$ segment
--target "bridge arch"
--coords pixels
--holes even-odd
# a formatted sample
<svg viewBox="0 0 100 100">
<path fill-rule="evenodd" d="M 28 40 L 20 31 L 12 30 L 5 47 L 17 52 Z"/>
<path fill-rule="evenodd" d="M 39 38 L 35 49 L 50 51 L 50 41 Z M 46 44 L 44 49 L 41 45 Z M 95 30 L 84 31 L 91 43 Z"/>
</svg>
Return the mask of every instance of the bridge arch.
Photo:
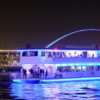
<svg viewBox="0 0 100 100">
<path fill-rule="evenodd" d="M 68 37 L 72 35 L 77 34 L 82 32 L 86 32 L 91 31 L 89 32 L 93 31 L 100 32 L 100 29 L 81 29 L 79 30 L 73 31 L 69 33 L 67 33 L 64 35 L 63 35 L 51 42 L 47 45 L 46 46 L 45 48 L 49 48 L 58 42 L 66 37 Z"/>
</svg>

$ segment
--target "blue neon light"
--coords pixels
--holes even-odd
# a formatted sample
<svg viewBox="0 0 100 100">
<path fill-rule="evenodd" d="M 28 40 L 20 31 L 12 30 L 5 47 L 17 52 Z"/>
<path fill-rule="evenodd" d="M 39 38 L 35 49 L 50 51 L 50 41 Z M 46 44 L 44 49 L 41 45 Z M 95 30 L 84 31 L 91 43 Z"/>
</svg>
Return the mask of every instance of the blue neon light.
<svg viewBox="0 0 100 100">
<path fill-rule="evenodd" d="M 82 29 L 80 30 L 74 31 L 66 34 L 58 38 L 47 45 L 46 48 L 48 48 L 52 46 L 59 41 L 65 38 L 66 37 L 70 36 L 74 34 L 81 33 L 79 32 L 91 31 L 95 31 L 100 32 L 100 29 Z"/>
<path fill-rule="evenodd" d="M 75 81 L 89 81 L 96 80 L 100 80 L 100 77 L 87 77 L 83 78 L 72 78 L 60 79 L 55 79 L 43 80 L 39 81 L 42 83 L 51 82 L 61 82 L 62 80 L 62 82 Z"/>
<path fill-rule="evenodd" d="M 87 81 L 100 80 L 100 77 L 87 77 L 83 78 L 73 78 L 59 79 L 40 79 L 39 82 L 36 82 L 39 83 L 45 83 L 58 82 L 64 82 L 77 81 Z M 30 82 L 28 83 L 32 82 L 30 83 L 37 83 L 35 82 L 38 80 L 35 81 L 34 79 L 24 79 L 26 80 L 20 79 L 13 79 L 12 81 L 15 83 L 25 83 Z"/>
<path fill-rule="evenodd" d="M 25 82 L 23 80 L 19 79 L 13 79 L 12 81 L 16 83 L 20 83 Z"/>
<path fill-rule="evenodd" d="M 73 63 L 61 64 L 62 63 L 58 64 L 57 64 L 59 68 L 60 65 L 60 67 L 64 66 L 68 67 L 66 66 L 99 66 L 100 64 L 100 63 L 92 63 L 86 62 L 88 63 Z"/>
<path fill-rule="evenodd" d="M 17 83 L 39 83 L 41 81 L 38 79 L 13 79 L 12 82 Z"/>
</svg>

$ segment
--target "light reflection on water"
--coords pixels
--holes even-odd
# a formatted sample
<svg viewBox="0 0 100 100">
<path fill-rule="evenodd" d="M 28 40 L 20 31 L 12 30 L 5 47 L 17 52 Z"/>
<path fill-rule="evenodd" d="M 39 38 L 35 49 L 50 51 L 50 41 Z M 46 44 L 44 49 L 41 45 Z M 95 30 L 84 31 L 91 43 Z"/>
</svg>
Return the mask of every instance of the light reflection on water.
<svg viewBox="0 0 100 100">
<path fill-rule="evenodd" d="M 17 96 L 17 99 L 34 100 L 87 100 L 85 99 L 92 100 L 100 100 L 100 81 L 88 81 L 86 82 L 70 82 L 58 83 L 42 84 L 22 83 L 23 84 L 19 83 L 12 83 L 11 88 L 11 92 L 12 94 L 10 95 L 14 96 Z"/>
<path fill-rule="evenodd" d="M 55 83 L 38 84 L 30 83 L 2 83 L 2 85 L 0 81 L 0 100 L 87 100 L 85 99 L 90 100 L 100 100 L 100 81 L 82 81 L 84 82 L 80 81 L 82 82 L 71 82 Z"/>
</svg>

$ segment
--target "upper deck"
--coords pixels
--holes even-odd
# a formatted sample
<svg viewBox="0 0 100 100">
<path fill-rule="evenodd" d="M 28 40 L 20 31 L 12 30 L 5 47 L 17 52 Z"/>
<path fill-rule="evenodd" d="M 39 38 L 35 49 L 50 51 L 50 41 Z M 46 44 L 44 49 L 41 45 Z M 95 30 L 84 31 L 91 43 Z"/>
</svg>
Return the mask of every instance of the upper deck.
<svg viewBox="0 0 100 100">
<path fill-rule="evenodd" d="M 60 64 L 75 65 L 100 65 L 100 50 L 63 50 L 47 49 L 25 49 L 23 50 L 0 50 L 0 65 L 8 65 L 10 66 L 15 65 L 30 64 Z"/>
</svg>

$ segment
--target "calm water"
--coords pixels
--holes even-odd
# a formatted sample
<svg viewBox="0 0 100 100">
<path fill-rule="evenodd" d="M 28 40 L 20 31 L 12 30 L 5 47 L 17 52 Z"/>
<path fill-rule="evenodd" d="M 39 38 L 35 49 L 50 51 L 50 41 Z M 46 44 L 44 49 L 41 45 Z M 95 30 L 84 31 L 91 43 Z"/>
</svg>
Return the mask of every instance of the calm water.
<svg viewBox="0 0 100 100">
<path fill-rule="evenodd" d="M 0 100 L 100 100 L 100 81 L 88 81 L 82 82 L 82 81 L 80 82 L 71 82 L 55 83 L 41 84 L 25 83 L 11 83 L 13 82 L 8 83 L 4 82 L 0 82 Z"/>
</svg>

